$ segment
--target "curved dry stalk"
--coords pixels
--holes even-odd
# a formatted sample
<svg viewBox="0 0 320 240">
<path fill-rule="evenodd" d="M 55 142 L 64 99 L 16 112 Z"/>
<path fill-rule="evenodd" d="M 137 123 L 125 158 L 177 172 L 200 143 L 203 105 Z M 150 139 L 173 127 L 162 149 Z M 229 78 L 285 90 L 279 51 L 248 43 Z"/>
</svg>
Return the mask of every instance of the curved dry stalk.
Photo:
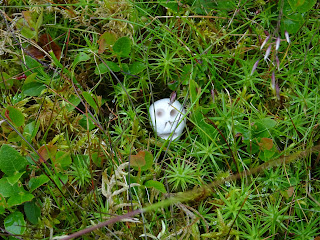
<svg viewBox="0 0 320 240">
<path fill-rule="evenodd" d="M 172 204 L 186 202 L 193 200 L 203 195 L 204 191 L 208 195 L 216 187 L 222 184 L 227 181 L 232 181 L 237 180 L 248 175 L 255 175 L 266 169 L 274 167 L 283 164 L 287 164 L 291 163 L 296 160 L 306 157 L 308 154 L 320 151 L 320 144 L 313 147 L 303 151 L 298 151 L 289 156 L 282 156 L 278 158 L 262 164 L 259 166 L 250 170 L 246 170 L 242 172 L 235 174 L 223 179 L 214 181 L 210 184 L 204 186 L 190 191 L 177 193 L 174 197 L 169 198 L 161 202 L 156 203 L 146 207 L 142 209 L 138 209 L 125 214 L 120 216 L 115 217 L 111 219 L 93 226 L 87 228 L 72 234 L 62 239 L 67 240 L 79 237 L 92 231 L 99 228 L 115 223 L 142 213 L 169 206 Z"/>
</svg>

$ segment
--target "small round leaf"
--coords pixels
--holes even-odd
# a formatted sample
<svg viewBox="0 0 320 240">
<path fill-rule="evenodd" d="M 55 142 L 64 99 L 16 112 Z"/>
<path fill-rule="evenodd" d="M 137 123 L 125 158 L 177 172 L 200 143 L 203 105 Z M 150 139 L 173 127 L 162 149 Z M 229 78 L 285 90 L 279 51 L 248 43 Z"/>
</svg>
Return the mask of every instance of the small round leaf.
<svg viewBox="0 0 320 240">
<path fill-rule="evenodd" d="M 22 126 L 24 124 L 25 118 L 21 111 L 20 110 L 15 108 L 11 106 L 10 105 L 7 109 L 8 114 L 10 119 L 15 126 L 18 127 Z"/>
<path fill-rule="evenodd" d="M 131 51 L 131 40 L 127 37 L 121 37 L 123 38 L 119 38 L 115 43 L 113 47 L 114 52 L 119 56 L 122 57 L 128 57 Z"/>
<path fill-rule="evenodd" d="M 16 211 L 6 217 L 4 221 L 4 224 L 6 231 L 13 234 L 20 235 L 24 233 L 26 229 L 26 223 L 24 219 L 24 217 L 22 213 L 18 211 Z"/>
</svg>

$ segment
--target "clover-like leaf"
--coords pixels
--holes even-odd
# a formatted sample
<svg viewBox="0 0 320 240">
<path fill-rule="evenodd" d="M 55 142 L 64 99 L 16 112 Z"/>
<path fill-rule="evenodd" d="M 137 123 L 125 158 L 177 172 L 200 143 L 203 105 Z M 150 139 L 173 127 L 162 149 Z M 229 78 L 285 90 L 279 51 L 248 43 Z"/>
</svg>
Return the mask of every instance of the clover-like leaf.
<svg viewBox="0 0 320 240">
<path fill-rule="evenodd" d="M 113 50 L 118 56 L 123 57 L 129 57 L 131 50 L 131 40 L 127 37 L 121 37 L 123 38 L 119 38 L 115 43 L 113 47 Z"/>
<path fill-rule="evenodd" d="M 130 162 L 132 167 L 137 170 L 145 171 L 151 168 L 151 167 L 153 163 L 153 156 L 150 152 L 146 151 L 139 151 L 138 154 L 134 155 L 131 155 L 130 160 L 131 160 Z"/>
<path fill-rule="evenodd" d="M 106 48 L 108 48 L 112 46 L 116 41 L 116 35 L 114 33 L 110 32 L 104 32 L 100 37 L 98 41 L 99 47 L 98 53 L 100 54 L 104 52 Z"/>
<path fill-rule="evenodd" d="M 12 234 L 15 234 L 20 235 L 24 233 L 26 229 L 26 223 L 24 219 L 24 217 L 22 213 L 18 211 L 16 211 L 8 215 L 4 220 L 4 224 L 6 231 L 7 231 Z"/>
<path fill-rule="evenodd" d="M 10 146 L 5 144 L 0 148 L 0 170 L 6 174 L 6 175 L 11 176 L 15 174 L 25 167 L 27 164 L 27 160 L 16 150 Z"/>
<path fill-rule="evenodd" d="M 23 125 L 25 120 L 25 118 L 21 111 L 18 109 L 11 106 L 10 106 L 6 109 L 7 115 L 8 115 L 10 119 L 9 120 L 17 127 L 19 127 Z"/>
<path fill-rule="evenodd" d="M 49 181 L 49 178 L 45 175 L 39 175 L 41 176 L 31 178 L 28 184 L 29 188 L 30 188 L 30 192 L 34 191 L 37 188 L 41 186 Z"/>
<path fill-rule="evenodd" d="M 95 74 L 97 75 L 101 74 L 105 74 L 105 73 L 109 72 L 109 69 L 114 72 L 118 72 L 122 70 L 121 69 L 116 63 L 109 61 L 105 61 L 105 63 L 101 63 L 97 66 L 96 67 L 94 71 Z"/>
<path fill-rule="evenodd" d="M 161 193 L 165 193 L 167 192 L 163 184 L 163 183 L 157 181 L 151 180 L 150 180 L 146 182 L 145 181 L 144 186 L 148 188 L 152 187 L 161 192 Z"/>
<path fill-rule="evenodd" d="M 41 211 L 40 207 L 36 205 L 35 201 L 33 200 L 34 201 L 26 202 L 24 205 L 24 211 L 28 220 L 33 224 L 37 224 L 41 215 Z"/>
</svg>

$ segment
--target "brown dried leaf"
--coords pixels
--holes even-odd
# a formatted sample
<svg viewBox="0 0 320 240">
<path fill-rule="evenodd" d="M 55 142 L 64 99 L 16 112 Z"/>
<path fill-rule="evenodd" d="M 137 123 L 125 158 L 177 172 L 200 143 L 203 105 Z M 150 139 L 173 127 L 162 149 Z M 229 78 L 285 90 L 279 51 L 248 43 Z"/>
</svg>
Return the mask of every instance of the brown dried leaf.
<svg viewBox="0 0 320 240">
<path fill-rule="evenodd" d="M 27 48 L 27 50 L 29 55 L 38 59 L 43 59 L 45 57 L 45 53 L 40 50 L 37 48 L 31 45 Z"/>
<path fill-rule="evenodd" d="M 146 164 L 145 157 L 145 151 L 139 151 L 141 152 L 137 152 L 139 153 L 135 155 L 131 155 L 130 162 L 131 162 L 131 166 L 140 168 L 144 166 Z"/>
<path fill-rule="evenodd" d="M 294 187 L 289 187 L 287 190 L 288 197 L 291 197 L 293 195 L 294 191 Z"/>
<path fill-rule="evenodd" d="M 52 50 L 57 59 L 60 59 L 61 55 L 61 48 L 54 42 L 49 34 L 45 33 L 46 34 L 42 34 L 39 38 L 38 44 L 44 51 L 48 52 Z M 45 53 L 41 51 L 37 48 L 33 46 L 29 46 L 27 49 L 32 56 L 37 58 L 38 59 L 42 59 L 45 57 Z"/>
<path fill-rule="evenodd" d="M 35 24 L 32 18 L 32 13 L 29 11 L 22 11 L 23 16 L 26 21 L 31 29 L 32 30 L 34 31 Z"/>
<path fill-rule="evenodd" d="M 261 138 L 261 141 L 257 144 L 260 146 L 260 150 L 271 150 L 273 146 L 273 140 L 269 138 Z"/>
<path fill-rule="evenodd" d="M 108 48 L 112 46 L 116 41 L 116 35 L 114 33 L 108 32 L 104 32 L 100 37 L 98 41 L 99 47 L 98 53 L 100 54 L 104 52 L 106 48 Z"/>
<path fill-rule="evenodd" d="M 49 143 L 49 144 L 41 146 L 38 150 L 38 153 L 43 157 L 41 158 L 44 158 L 39 160 L 41 161 L 39 162 L 43 162 L 43 160 L 44 159 L 46 162 L 50 157 L 54 157 L 57 151 L 57 146 L 56 146 L 51 143 Z"/>
</svg>

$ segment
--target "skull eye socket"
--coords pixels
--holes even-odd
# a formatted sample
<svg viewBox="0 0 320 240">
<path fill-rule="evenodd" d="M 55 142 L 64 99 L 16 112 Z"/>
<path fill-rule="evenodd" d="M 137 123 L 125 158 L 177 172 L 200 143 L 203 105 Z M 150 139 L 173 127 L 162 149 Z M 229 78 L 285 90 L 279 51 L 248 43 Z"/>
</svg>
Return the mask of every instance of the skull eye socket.
<svg viewBox="0 0 320 240">
<path fill-rule="evenodd" d="M 170 111 L 170 116 L 173 117 L 175 117 L 177 114 L 177 110 L 173 109 Z"/>
<path fill-rule="evenodd" d="M 162 117 L 164 114 L 164 110 L 162 109 L 157 109 L 156 112 L 156 116 L 158 117 Z"/>
</svg>

